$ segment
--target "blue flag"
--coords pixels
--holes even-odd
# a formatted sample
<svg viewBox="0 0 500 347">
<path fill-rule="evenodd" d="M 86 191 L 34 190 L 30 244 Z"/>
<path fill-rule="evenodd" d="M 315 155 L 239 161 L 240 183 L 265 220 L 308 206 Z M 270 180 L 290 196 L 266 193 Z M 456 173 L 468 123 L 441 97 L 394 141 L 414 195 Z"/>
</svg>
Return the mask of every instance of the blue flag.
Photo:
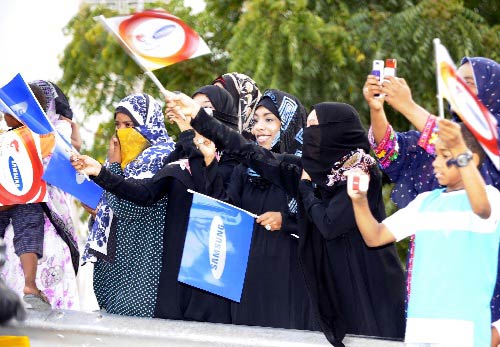
<svg viewBox="0 0 500 347">
<path fill-rule="evenodd" d="M 31 90 L 20 74 L 17 74 L 11 81 L 0 89 L 0 109 L 5 112 L 15 117 L 33 131 L 38 134 L 45 134 L 55 131 Z"/>
<path fill-rule="evenodd" d="M 54 148 L 53 153 L 42 177 L 48 183 L 59 188 L 64 191 L 72 195 L 86 205 L 94 209 L 96 208 L 102 194 L 103 189 L 84 175 L 77 172 L 72 166 L 69 158 L 71 153 L 71 146 L 56 134 L 56 144 Z"/>
<path fill-rule="evenodd" d="M 194 193 L 180 270 L 178 280 L 184 283 L 230 299 L 239 303 L 240 301 L 247 265 L 255 215 L 231 205 L 198 193 Z"/>
</svg>

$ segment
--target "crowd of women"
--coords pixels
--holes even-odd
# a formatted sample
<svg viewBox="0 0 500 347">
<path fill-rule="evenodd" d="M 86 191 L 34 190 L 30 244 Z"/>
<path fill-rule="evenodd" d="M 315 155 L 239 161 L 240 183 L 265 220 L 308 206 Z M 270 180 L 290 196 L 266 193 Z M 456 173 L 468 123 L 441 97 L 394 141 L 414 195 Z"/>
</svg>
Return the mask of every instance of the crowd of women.
<svg viewBox="0 0 500 347">
<path fill-rule="evenodd" d="M 404 79 L 389 77 L 389 83 L 381 83 L 373 76 L 368 76 L 362 89 L 370 110 L 370 129 L 366 131 L 354 106 L 339 102 L 321 102 L 313 105 L 308 114 L 298 97 L 277 89 L 260 90 L 250 77 L 239 73 L 226 73 L 188 96 L 180 93 L 166 98 L 166 110 L 149 94 L 130 94 L 120 101 L 114 112 L 116 134 L 110 141 L 107 161 L 102 164 L 88 156 L 74 154 L 72 166 L 88 175 L 105 190 L 97 209 L 91 211 L 88 239 L 81 258 L 82 263 L 94 263 L 94 289 L 100 307 L 110 313 L 125 315 L 322 331 L 332 344 L 340 347 L 345 333 L 401 339 L 405 330 L 405 307 L 410 292 L 406 285 L 406 275 L 393 244 L 375 248 L 367 247 L 357 227 L 350 198 L 347 192 L 345 171 L 356 168 L 370 174 L 368 201 L 373 215 L 380 221 L 386 218 L 382 192 L 382 170 L 395 183 L 391 199 L 400 207 L 404 207 L 418 194 L 439 186 L 432 172 L 432 144 L 421 145 L 421 135 L 434 128 L 435 117 L 413 101 L 410 89 Z M 192 195 L 188 189 L 225 201 L 256 214 L 242 296 L 238 303 L 177 281 L 189 217 Z M 500 124 L 499 82 L 500 64 L 485 58 L 463 58 L 459 72 Z M 397 133 L 385 118 L 384 101 L 406 117 L 418 130 Z M 489 159 L 480 168 L 486 182 L 500 188 L 499 172 Z M 175 144 L 167 133 L 165 120 L 178 125 L 180 133 Z M 496 291 L 492 303 L 492 322 L 500 319 L 497 301 L 500 291 Z M 405 272 L 411 275 L 412 243 Z"/>
</svg>

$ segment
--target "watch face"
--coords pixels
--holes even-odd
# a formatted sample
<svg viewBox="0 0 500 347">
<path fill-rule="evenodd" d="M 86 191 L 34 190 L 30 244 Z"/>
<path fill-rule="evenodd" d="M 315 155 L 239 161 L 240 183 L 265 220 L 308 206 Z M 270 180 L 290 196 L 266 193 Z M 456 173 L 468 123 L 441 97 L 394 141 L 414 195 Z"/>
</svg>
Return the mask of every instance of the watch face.
<svg viewBox="0 0 500 347">
<path fill-rule="evenodd" d="M 469 152 L 465 153 L 464 153 L 457 155 L 456 159 L 456 163 L 458 167 L 463 167 L 467 165 L 471 160 L 472 158 L 472 154 Z"/>
</svg>

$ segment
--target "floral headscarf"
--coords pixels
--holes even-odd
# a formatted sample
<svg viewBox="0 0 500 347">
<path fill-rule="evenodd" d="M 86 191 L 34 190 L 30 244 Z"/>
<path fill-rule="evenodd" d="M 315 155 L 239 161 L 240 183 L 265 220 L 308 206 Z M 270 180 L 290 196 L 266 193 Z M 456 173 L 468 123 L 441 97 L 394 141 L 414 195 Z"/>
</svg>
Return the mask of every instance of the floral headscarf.
<svg viewBox="0 0 500 347">
<path fill-rule="evenodd" d="M 128 114 L 135 124 L 139 124 L 134 128 L 150 142 L 151 146 L 142 151 L 136 159 L 131 161 L 123 170 L 124 177 L 138 179 L 150 178 L 164 166 L 167 156 L 173 151 L 175 144 L 168 134 L 164 122 L 164 118 L 161 106 L 152 96 L 145 94 L 133 94 L 122 99 L 114 111 Z M 110 231 L 113 220 L 113 212 L 103 194 L 99 204 L 95 220 L 89 234 L 88 238 L 82 258 L 83 264 L 89 261 L 96 262 L 98 257 L 109 261 L 113 258 L 108 256 Z"/>
<path fill-rule="evenodd" d="M 245 131 L 249 132 L 251 128 L 251 121 L 261 94 L 255 81 L 245 74 L 235 72 L 224 74 L 216 78 L 211 84 L 221 83 L 224 87 L 231 94 L 238 109 L 238 113 L 240 117 L 239 132 L 241 133 Z"/>
</svg>

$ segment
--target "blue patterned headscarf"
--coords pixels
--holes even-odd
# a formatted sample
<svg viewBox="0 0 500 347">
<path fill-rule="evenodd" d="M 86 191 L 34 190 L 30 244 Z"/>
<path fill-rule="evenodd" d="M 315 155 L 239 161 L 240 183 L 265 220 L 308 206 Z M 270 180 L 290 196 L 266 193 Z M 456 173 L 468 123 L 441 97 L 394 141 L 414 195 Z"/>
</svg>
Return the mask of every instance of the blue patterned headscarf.
<svg viewBox="0 0 500 347">
<path fill-rule="evenodd" d="M 136 125 L 134 128 L 150 142 L 151 146 L 146 149 L 125 167 L 123 174 L 126 179 L 130 178 L 139 179 L 150 178 L 164 166 L 167 156 L 174 150 L 175 144 L 168 134 L 164 122 L 164 118 L 161 105 L 152 96 L 145 94 L 133 94 L 122 99 L 115 109 L 115 113 L 120 112 L 128 115 Z M 83 263 L 90 261 L 95 262 L 98 257 L 110 261 L 108 254 L 108 243 L 113 217 L 113 212 L 108 204 L 104 194 L 99 204 L 95 220 L 89 234 L 88 238 L 82 258 Z"/>
<path fill-rule="evenodd" d="M 482 57 L 464 57 L 461 62 L 460 65 L 467 63 L 471 64 L 473 69 L 475 82 L 478 93 L 477 97 L 488 109 L 500 124 L 500 64 L 493 60 Z"/>
</svg>

